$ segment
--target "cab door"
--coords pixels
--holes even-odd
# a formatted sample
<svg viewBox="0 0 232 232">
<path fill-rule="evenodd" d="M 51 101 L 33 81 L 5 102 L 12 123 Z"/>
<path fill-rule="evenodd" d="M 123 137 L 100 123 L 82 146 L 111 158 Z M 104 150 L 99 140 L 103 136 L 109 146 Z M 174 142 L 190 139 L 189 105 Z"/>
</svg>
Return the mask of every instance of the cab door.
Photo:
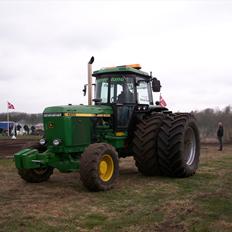
<svg viewBox="0 0 232 232">
<path fill-rule="evenodd" d="M 112 104 L 114 115 L 114 126 L 116 131 L 123 131 L 127 130 L 135 107 L 136 101 L 134 83 L 135 85 L 134 78 L 132 77 L 113 77 L 111 78 L 110 89 L 110 103 Z"/>
</svg>

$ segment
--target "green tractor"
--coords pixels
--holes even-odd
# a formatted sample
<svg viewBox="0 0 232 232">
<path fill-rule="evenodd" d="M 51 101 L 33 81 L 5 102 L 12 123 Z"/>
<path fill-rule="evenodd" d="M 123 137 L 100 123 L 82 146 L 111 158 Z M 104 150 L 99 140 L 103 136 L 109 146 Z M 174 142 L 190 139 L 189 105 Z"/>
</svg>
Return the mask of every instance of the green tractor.
<svg viewBox="0 0 232 232">
<path fill-rule="evenodd" d="M 88 64 L 88 83 L 83 90 L 85 94 L 88 86 L 88 105 L 72 105 L 47 107 L 43 113 L 43 119 L 45 134 L 39 143 L 22 150 L 14 155 L 16 167 L 21 178 L 28 182 L 40 182 L 48 180 L 55 168 L 62 172 L 68 172 L 79 171 L 81 180 L 86 188 L 92 191 L 108 190 L 114 185 L 119 173 L 119 157 L 133 156 L 138 169 L 143 175 L 150 176 L 159 175 L 173 177 L 188 177 L 195 173 L 199 163 L 200 147 L 199 134 L 195 118 L 192 114 L 184 113 L 173 113 L 166 108 L 161 106 L 159 102 L 153 103 L 152 91 L 159 92 L 161 87 L 159 80 L 151 75 L 141 70 L 140 65 L 126 65 L 101 69 L 92 73 L 92 65 L 94 58 L 92 57 Z M 95 98 L 92 100 L 92 86 L 95 86 Z M 96 77 L 96 83 L 92 85 L 92 76 Z"/>
</svg>

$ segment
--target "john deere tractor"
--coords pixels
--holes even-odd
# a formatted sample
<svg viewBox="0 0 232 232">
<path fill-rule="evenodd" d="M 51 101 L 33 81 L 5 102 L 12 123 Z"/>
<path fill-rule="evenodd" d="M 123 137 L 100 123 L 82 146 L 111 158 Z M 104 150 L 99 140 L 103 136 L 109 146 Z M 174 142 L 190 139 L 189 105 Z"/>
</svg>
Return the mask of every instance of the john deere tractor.
<svg viewBox="0 0 232 232">
<path fill-rule="evenodd" d="M 161 87 L 159 80 L 151 75 L 141 70 L 140 65 L 126 65 L 100 69 L 92 73 L 92 65 L 94 58 L 92 57 L 88 64 L 88 83 L 83 90 L 86 94 L 88 86 L 88 105 L 72 105 L 47 107 L 43 113 L 43 118 L 45 134 L 39 143 L 22 150 L 15 154 L 15 163 L 19 174 L 26 182 L 40 182 L 48 180 L 55 168 L 62 172 L 68 172 L 79 171 L 81 180 L 86 188 L 92 191 L 108 190 L 113 187 L 119 173 L 119 157 L 133 156 L 138 169 L 143 175 L 150 176 L 159 175 L 173 177 L 187 177 L 194 174 L 198 166 L 200 150 L 199 134 L 195 118 L 192 114 L 184 113 L 173 113 L 166 108 L 161 106 L 159 102 L 153 103 L 152 92 L 159 92 Z M 92 99 L 92 86 L 95 86 L 95 97 Z M 95 84 L 92 84 L 92 75 L 96 78 Z"/>
</svg>

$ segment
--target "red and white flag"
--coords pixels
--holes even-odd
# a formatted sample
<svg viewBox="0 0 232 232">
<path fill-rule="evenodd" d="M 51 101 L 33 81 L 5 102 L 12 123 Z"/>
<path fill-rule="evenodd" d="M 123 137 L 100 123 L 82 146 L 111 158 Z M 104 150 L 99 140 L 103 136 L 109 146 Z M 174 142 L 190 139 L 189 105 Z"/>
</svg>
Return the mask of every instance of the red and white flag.
<svg viewBox="0 0 232 232">
<path fill-rule="evenodd" d="M 9 102 L 7 102 L 8 109 L 15 109 L 14 105 Z"/>
<path fill-rule="evenodd" d="M 160 96 L 160 106 L 162 107 L 166 107 L 167 105 L 167 104 L 161 95 Z"/>
</svg>

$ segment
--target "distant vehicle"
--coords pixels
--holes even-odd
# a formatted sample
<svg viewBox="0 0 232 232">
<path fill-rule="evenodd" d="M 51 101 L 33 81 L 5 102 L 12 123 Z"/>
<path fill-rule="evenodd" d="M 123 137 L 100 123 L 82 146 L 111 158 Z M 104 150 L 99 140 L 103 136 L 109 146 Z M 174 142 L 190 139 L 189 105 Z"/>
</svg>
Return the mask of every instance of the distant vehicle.
<svg viewBox="0 0 232 232">
<path fill-rule="evenodd" d="M 4 135 L 8 135 L 8 122 L 9 124 L 9 133 L 10 135 L 14 134 L 16 123 L 12 121 L 0 121 L 0 134 Z"/>
</svg>

